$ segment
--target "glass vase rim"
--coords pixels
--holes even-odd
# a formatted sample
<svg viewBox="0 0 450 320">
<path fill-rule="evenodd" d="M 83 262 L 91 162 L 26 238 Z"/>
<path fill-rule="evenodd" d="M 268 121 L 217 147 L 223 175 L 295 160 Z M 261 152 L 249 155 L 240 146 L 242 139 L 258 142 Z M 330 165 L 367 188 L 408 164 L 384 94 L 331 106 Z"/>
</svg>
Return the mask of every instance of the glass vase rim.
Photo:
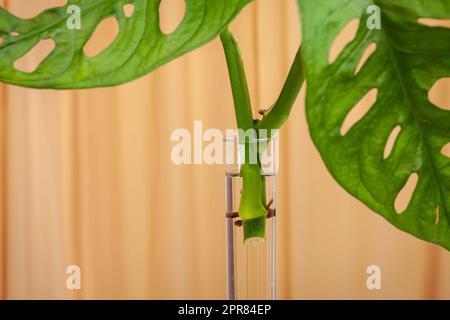
<svg viewBox="0 0 450 320">
<path fill-rule="evenodd" d="M 275 141 L 279 139 L 279 135 L 278 130 L 277 130 L 276 134 L 274 134 L 269 137 L 258 137 L 254 138 L 246 136 L 249 138 L 248 142 L 268 142 Z M 239 139 L 239 133 L 233 132 L 235 133 L 230 134 L 230 133 L 225 134 L 223 141 L 226 142 L 234 141 Z"/>
</svg>

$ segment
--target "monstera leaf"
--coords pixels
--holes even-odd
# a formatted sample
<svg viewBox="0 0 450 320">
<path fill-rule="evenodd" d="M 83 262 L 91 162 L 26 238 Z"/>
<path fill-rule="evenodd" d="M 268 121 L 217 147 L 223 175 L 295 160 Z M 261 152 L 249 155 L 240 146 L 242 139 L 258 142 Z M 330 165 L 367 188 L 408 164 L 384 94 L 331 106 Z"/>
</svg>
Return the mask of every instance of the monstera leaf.
<svg viewBox="0 0 450 320">
<path fill-rule="evenodd" d="M 25 20 L 12 15 L 0 7 L 0 36 L 4 41 L 0 45 L 0 81 L 23 86 L 41 88 L 79 88 L 105 86 L 120 84 L 144 75 L 165 63 L 209 41 L 218 35 L 250 0 L 186 0 L 186 14 L 181 24 L 172 34 L 166 35 L 161 32 L 159 24 L 159 8 L 161 0 L 69 0 L 66 6 L 47 10 L 33 19 Z M 113 43 L 104 51 L 97 56 L 90 58 L 83 53 L 84 47 L 101 21 L 114 15 L 118 22 L 120 31 Z M 33 73 L 27 73 L 14 69 L 14 62 L 24 55 L 41 41 L 47 39 L 53 39 L 55 48 Z M 67 23 L 71 11 L 66 9 L 72 5 L 77 5 L 80 11 L 81 28 L 72 30 Z M 132 17 L 126 17 L 123 6 L 127 4 L 135 5 Z"/>
<path fill-rule="evenodd" d="M 418 237 L 450 249 L 450 160 L 441 150 L 450 140 L 450 112 L 431 103 L 428 98 L 429 91 L 438 79 L 450 76 L 450 29 L 442 27 L 430 27 L 419 23 L 419 18 L 450 19 L 450 2 L 446 0 L 425 1 L 421 0 L 298 0 L 302 15 L 303 49 L 307 81 L 307 116 L 313 140 L 330 172 L 343 187 L 398 228 Z M 328 59 L 333 40 L 346 25 L 355 18 L 360 19 L 359 27 L 355 38 L 331 64 Z M 365 115 L 344 134 L 341 129 L 347 116 L 358 102 L 372 90 L 376 93 L 376 101 Z M 397 212 L 394 205 L 396 199 L 411 175 L 418 175 L 418 180 L 407 208 L 402 212 Z M 384 152 L 387 142 L 397 126 L 401 128 L 389 156 L 385 157 Z M 359 71 L 358 65 L 367 48 L 375 42 L 376 49 Z M 371 15 L 381 9 L 381 29 L 368 28 L 376 25 Z"/>
</svg>

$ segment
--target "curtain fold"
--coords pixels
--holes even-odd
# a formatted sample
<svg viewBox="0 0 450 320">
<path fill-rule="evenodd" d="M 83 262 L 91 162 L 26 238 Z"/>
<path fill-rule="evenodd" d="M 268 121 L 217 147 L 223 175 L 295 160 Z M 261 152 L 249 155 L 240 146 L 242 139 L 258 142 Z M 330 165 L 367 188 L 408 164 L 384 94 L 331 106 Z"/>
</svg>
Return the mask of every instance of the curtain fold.
<svg viewBox="0 0 450 320">
<path fill-rule="evenodd" d="M 180 298 L 201 299 L 226 297 L 225 266 L 224 167 L 217 165 L 175 166 L 171 161 L 171 133 L 178 128 L 193 130 L 194 121 L 201 120 L 204 128 L 234 128 L 234 116 L 226 66 L 220 42 L 216 40 L 140 79 L 118 87 L 71 91 L 36 90 L 0 85 L 0 275 L 1 297 L 12 299 L 55 299 L 128 298 L 149 299 Z M 444 271 L 450 268 L 450 255 L 443 249 L 419 240 L 399 231 L 340 188 L 326 170 L 310 139 L 304 113 L 304 87 L 290 118 L 281 132 L 281 162 L 278 180 L 278 298 L 450 298 L 450 276 Z M 298 11 L 294 0 L 257 0 L 246 8 L 231 27 L 240 43 L 246 66 L 254 111 L 272 104 L 280 90 L 300 42 Z M 31 14 L 62 1 L 0 1 L 15 13 Z M 382 269 L 382 290 L 368 290 L 366 268 L 376 264 Z M 81 266 L 82 290 L 68 290 L 66 268 L 70 265 Z M 166 10 L 167 19 L 178 19 L 183 8 L 178 1 L 172 1 L 171 10 Z M 445 99 L 447 92 L 438 93 Z"/>
</svg>

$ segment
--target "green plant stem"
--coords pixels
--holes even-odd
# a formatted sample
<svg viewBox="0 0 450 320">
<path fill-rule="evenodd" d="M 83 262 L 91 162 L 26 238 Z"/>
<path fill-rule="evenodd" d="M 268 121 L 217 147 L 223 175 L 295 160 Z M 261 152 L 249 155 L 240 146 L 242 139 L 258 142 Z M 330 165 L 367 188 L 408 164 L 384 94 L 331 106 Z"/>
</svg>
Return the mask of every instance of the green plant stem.
<svg viewBox="0 0 450 320">
<path fill-rule="evenodd" d="M 249 159 L 249 150 L 252 144 L 242 140 L 239 136 L 239 143 L 244 143 L 246 149 L 245 152 L 247 161 L 241 167 L 240 174 L 243 179 L 243 187 L 238 213 L 243 220 L 244 236 L 244 241 L 253 238 L 264 238 L 265 230 L 265 222 L 266 210 L 261 201 L 262 195 L 262 185 L 260 175 L 261 169 L 259 164 L 253 164 L 247 163 Z M 240 134 L 242 134 L 242 130 L 254 129 L 254 123 L 250 98 L 246 76 L 239 48 L 237 42 L 231 33 L 227 29 L 222 32 L 220 36 L 224 50 L 227 63 L 230 80 L 234 103 L 236 119 L 238 128 L 241 129 Z"/>
<path fill-rule="evenodd" d="M 264 217 L 266 214 L 266 209 L 261 201 L 263 192 L 262 191 L 263 185 L 261 179 L 261 167 L 257 164 L 243 164 L 241 167 L 241 175 L 243 179 L 243 186 L 240 205 L 239 208 L 239 215 L 244 221 L 260 217 Z"/>
<path fill-rule="evenodd" d="M 268 130 L 267 137 L 271 136 L 271 130 L 280 128 L 288 118 L 291 110 L 303 84 L 304 79 L 302 50 L 299 48 L 283 88 L 277 100 L 269 112 L 262 120 L 258 121 L 253 119 L 250 97 L 243 63 L 237 42 L 227 28 L 220 36 L 226 57 L 234 103 L 236 119 L 238 128 L 242 130 L 256 129 L 258 134 L 258 129 L 264 129 Z M 239 172 L 243 179 L 243 187 L 239 209 L 239 216 L 243 219 L 244 237 L 244 241 L 251 239 L 259 239 L 264 238 L 265 232 L 266 209 L 265 180 L 261 175 L 261 167 L 259 162 L 255 164 L 243 163 Z M 249 159 L 248 153 L 253 144 L 246 141 L 242 141 L 240 136 L 238 141 L 245 144 L 246 159 Z"/>
<path fill-rule="evenodd" d="M 228 29 L 222 32 L 220 36 L 224 50 L 227 63 L 230 80 L 234 103 L 237 125 L 239 129 L 247 130 L 253 127 L 253 118 L 250 98 L 246 76 L 239 48 L 237 42 L 232 34 L 231 34 Z"/>
<path fill-rule="evenodd" d="M 245 225 L 244 232 L 244 239 L 263 239 L 265 235 L 265 230 L 266 218 L 267 214 L 263 216 L 259 217 L 249 220 L 247 220 Z M 266 203 L 266 181 L 265 176 L 260 174 L 261 188 L 262 192 L 261 193 L 261 204 L 265 207 L 267 213 Z"/>
<path fill-rule="evenodd" d="M 297 52 L 289 73 L 279 97 L 270 110 L 255 126 L 256 129 L 268 129 L 268 137 L 270 137 L 270 130 L 279 129 L 281 128 L 288 118 L 294 104 L 298 96 L 305 79 L 305 75 L 303 65 L 303 61 L 302 48 L 300 47 Z"/>
</svg>

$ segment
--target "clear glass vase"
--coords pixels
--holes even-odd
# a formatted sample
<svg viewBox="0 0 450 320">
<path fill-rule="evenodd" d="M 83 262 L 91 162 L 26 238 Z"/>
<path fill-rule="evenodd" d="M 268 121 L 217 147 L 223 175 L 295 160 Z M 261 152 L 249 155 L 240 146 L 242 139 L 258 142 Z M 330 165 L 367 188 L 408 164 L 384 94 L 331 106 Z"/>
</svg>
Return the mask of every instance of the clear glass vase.
<svg viewBox="0 0 450 320">
<path fill-rule="evenodd" d="M 276 174 L 278 167 L 278 135 L 274 134 L 269 138 L 261 138 L 250 140 L 250 144 L 259 144 L 258 150 L 264 150 L 258 157 L 260 161 L 260 175 L 265 187 L 265 197 L 264 206 L 266 210 L 264 238 L 260 237 L 253 237 L 244 240 L 244 221 L 239 215 L 239 209 L 243 188 L 243 179 L 240 174 L 240 170 L 243 163 L 243 144 L 239 142 L 237 135 L 228 135 L 225 140 L 227 161 L 226 165 L 225 186 L 226 208 L 227 265 L 227 282 L 228 300 L 268 300 L 275 299 L 276 285 Z"/>
</svg>

